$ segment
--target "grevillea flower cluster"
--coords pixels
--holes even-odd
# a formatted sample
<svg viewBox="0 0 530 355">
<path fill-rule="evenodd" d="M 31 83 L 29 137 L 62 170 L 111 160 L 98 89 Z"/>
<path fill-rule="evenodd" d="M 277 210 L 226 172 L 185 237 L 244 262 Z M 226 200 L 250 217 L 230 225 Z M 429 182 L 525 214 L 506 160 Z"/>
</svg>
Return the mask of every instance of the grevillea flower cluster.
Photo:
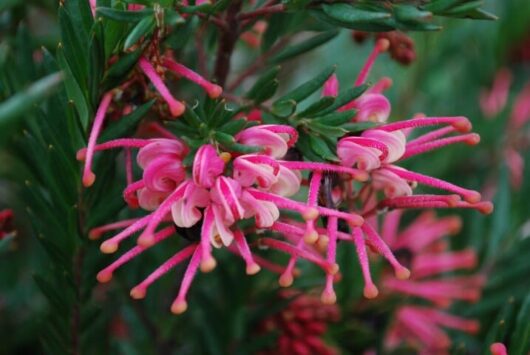
<svg viewBox="0 0 530 355">
<path fill-rule="evenodd" d="M 405 343 L 417 348 L 421 353 L 447 354 L 451 343 L 449 336 L 444 332 L 443 328 L 449 328 L 465 332 L 476 333 L 479 328 L 478 322 L 450 314 L 444 310 L 456 301 L 477 302 L 486 278 L 482 275 L 446 275 L 449 273 L 453 274 L 458 271 L 475 269 L 477 265 L 477 254 L 471 249 L 459 251 L 448 251 L 448 244 L 444 237 L 459 233 L 462 221 L 456 216 L 437 218 L 432 211 L 424 212 L 405 228 L 399 231 L 401 212 L 396 210 L 386 215 L 382 227 L 382 237 L 392 248 L 400 260 L 409 265 L 412 277 L 408 280 L 397 280 L 389 275 L 383 276 L 382 285 L 385 292 L 390 295 L 400 294 L 424 301 L 417 304 L 403 304 L 397 308 L 393 322 L 387 334 L 386 341 L 387 347 L 392 348 Z"/>
<path fill-rule="evenodd" d="M 98 274 L 98 281 L 108 282 L 117 269 L 146 250 L 186 229 L 194 234 L 191 241 L 131 290 L 132 298 L 143 298 L 151 284 L 179 264 L 190 258 L 178 293 L 171 308 L 174 313 L 181 313 L 187 309 L 186 295 L 198 270 L 209 272 L 217 265 L 212 249 L 225 248 L 241 257 L 245 261 L 247 274 L 254 274 L 265 268 L 280 274 L 278 283 L 285 287 L 291 286 L 297 273 L 296 263 L 302 259 L 315 265 L 325 273 L 325 284 L 321 298 L 324 303 L 331 304 L 337 301 L 333 284 L 340 278 L 336 252 L 341 240 L 355 244 L 365 280 L 364 296 L 375 298 L 379 292 L 370 275 L 367 247 L 381 255 L 391 264 L 398 279 L 403 280 L 410 278 L 410 270 L 398 260 L 387 243 L 368 220 L 389 209 L 428 208 L 472 208 L 488 214 L 492 208 L 491 203 L 482 201 L 480 193 L 460 187 L 449 182 L 404 169 L 398 165 L 404 160 L 455 143 L 478 144 L 478 134 L 470 133 L 471 123 L 464 117 L 429 117 L 417 116 L 411 119 L 387 123 L 391 110 L 390 101 L 382 94 L 391 84 L 391 79 L 383 78 L 360 96 L 338 108 L 338 112 L 355 111 L 351 118 L 352 122 L 372 122 L 376 125 L 357 135 L 344 135 L 336 144 L 336 161 L 325 162 L 291 158 L 289 152 L 297 150 L 298 130 L 287 124 L 264 124 L 259 117 L 254 124 L 237 132 L 231 139 L 218 141 L 216 132 L 211 133 L 199 144 L 190 144 L 185 134 L 178 135 L 155 123 L 160 138 L 124 138 L 96 144 L 113 95 L 112 91 L 104 95 L 95 117 L 87 148 L 78 151 L 78 159 L 84 161 L 83 184 L 90 187 L 96 177 L 91 169 L 94 152 L 117 148 L 125 148 L 128 183 L 123 192 L 124 199 L 131 208 L 139 207 L 146 212 L 146 216 L 113 223 L 93 229 L 89 234 L 93 240 L 107 232 L 123 229 L 100 244 L 103 253 L 114 253 L 123 241 L 138 232 L 137 244 Z M 170 120 L 181 116 L 188 108 L 173 97 L 159 72 L 170 71 L 200 85 L 212 100 L 218 99 L 223 90 L 174 60 L 170 55 L 143 55 L 137 66 L 168 105 Z M 380 39 L 355 82 L 355 87 L 365 84 L 370 71 L 378 55 L 388 49 L 388 40 Z M 260 249 L 277 250 L 290 256 L 284 267 L 261 256 Z M 337 97 L 339 84 L 337 77 L 333 74 L 322 88 L 324 96 Z M 419 184 L 444 191 L 450 194 L 415 194 Z M 137 150 L 136 160 L 143 176 L 134 181 L 131 150 Z M 410 139 L 417 128 L 443 126 Z"/>
<path fill-rule="evenodd" d="M 300 354 L 333 355 L 338 353 L 336 349 L 325 343 L 323 337 L 327 330 L 330 324 L 338 321 L 340 317 L 339 308 L 335 305 L 322 305 L 319 299 L 313 295 L 309 294 L 302 294 L 295 292 L 282 292 L 280 295 L 282 301 L 292 298 L 287 307 L 278 313 L 266 318 L 259 327 L 259 333 L 266 334 L 277 332 L 278 336 L 277 340 L 273 347 L 269 350 L 259 352 L 264 355 L 271 354 L 279 354 L 283 355 L 292 354 Z"/>
<path fill-rule="evenodd" d="M 6 236 L 10 235 L 14 232 L 13 219 L 13 213 L 11 209 L 7 209 L 0 211 L 0 240 L 4 239 Z"/>
<path fill-rule="evenodd" d="M 505 138 L 502 159 L 505 162 L 510 174 L 510 181 L 513 188 L 517 190 L 521 188 L 523 182 L 524 168 L 524 159 L 522 153 L 528 149 L 530 138 L 528 134 L 529 130 L 525 128 L 530 120 L 530 83 L 527 83 L 517 95 L 511 105 L 505 130 Z M 491 88 L 482 91 L 479 102 L 482 111 L 486 118 L 490 119 L 498 116 L 507 108 L 509 95 L 512 79 L 512 74 L 507 68 L 503 68 L 498 71 L 492 84 Z"/>
</svg>

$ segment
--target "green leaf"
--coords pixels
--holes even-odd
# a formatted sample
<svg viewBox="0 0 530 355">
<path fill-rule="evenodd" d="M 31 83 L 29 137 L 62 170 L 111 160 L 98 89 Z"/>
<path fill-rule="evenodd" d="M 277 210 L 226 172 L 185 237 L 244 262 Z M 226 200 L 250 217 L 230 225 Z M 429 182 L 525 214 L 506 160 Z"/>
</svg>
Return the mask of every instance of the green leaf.
<svg viewBox="0 0 530 355">
<path fill-rule="evenodd" d="M 2 134 L 6 133 L 9 126 L 17 119 L 34 109 L 34 106 L 39 103 L 54 92 L 62 81 L 63 77 L 61 73 L 55 73 L 47 76 L 34 83 L 25 90 L 17 94 L 0 104 L 0 130 Z"/>
<path fill-rule="evenodd" d="M 309 126 L 313 132 L 314 131 L 321 135 L 325 137 L 331 137 L 335 138 L 344 136 L 347 132 L 344 128 L 339 127 L 335 127 L 324 124 L 317 123 L 313 121 L 309 125 Z"/>
<path fill-rule="evenodd" d="M 104 80 L 105 82 L 104 87 L 109 90 L 115 87 L 122 82 L 126 78 L 128 73 L 134 68 L 139 59 L 142 54 L 142 49 L 140 48 L 132 52 L 128 53 L 123 56 L 115 63 L 110 67 L 106 73 Z"/>
<path fill-rule="evenodd" d="M 273 104 L 271 112 L 276 116 L 284 118 L 291 116 L 295 111 L 297 106 L 295 101 L 293 100 L 288 100 L 286 101 L 277 101 Z"/>
<path fill-rule="evenodd" d="M 340 127 L 351 133 L 363 131 L 372 128 L 377 127 L 378 124 L 374 122 L 352 122 L 344 124 Z"/>
<path fill-rule="evenodd" d="M 314 136 L 310 136 L 309 139 L 312 150 L 318 155 L 325 160 L 339 161 L 338 160 L 338 159 L 334 153 L 329 147 L 328 145 L 322 138 Z"/>
<path fill-rule="evenodd" d="M 435 13 L 439 13 L 449 9 L 454 6 L 460 3 L 463 0 L 434 0 L 422 6 L 422 8 L 428 11 Z"/>
<path fill-rule="evenodd" d="M 82 127 L 86 128 L 89 122 L 91 111 L 86 98 L 71 71 L 68 63 L 65 57 L 62 49 L 62 45 L 59 45 L 56 52 L 58 62 L 60 66 L 64 73 L 64 81 L 67 94 L 69 100 L 73 101 L 75 107 L 79 114 L 80 123 Z"/>
<path fill-rule="evenodd" d="M 300 132 L 299 137 L 296 143 L 296 147 L 304 156 L 305 157 L 311 161 L 321 161 L 323 160 L 318 154 L 314 153 L 311 145 L 310 138 L 310 134 Z"/>
<path fill-rule="evenodd" d="M 268 70 L 258 79 L 245 96 L 250 99 L 255 99 L 258 95 L 258 94 L 265 86 L 270 85 L 270 83 L 276 79 L 279 72 L 281 68 L 280 66 L 274 66 Z"/>
<path fill-rule="evenodd" d="M 330 76 L 335 72 L 336 66 L 334 65 L 328 67 L 321 72 L 315 77 L 299 86 L 285 95 L 276 100 L 274 104 L 279 104 L 291 100 L 297 103 L 302 101 L 308 97 L 313 93 L 323 86 Z"/>
<path fill-rule="evenodd" d="M 151 16 L 154 14 L 154 10 L 152 8 L 148 8 L 136 11 L 121 10 L 105 7 L 97 7 L 96 17 L 100 15 L 107 18 L 117 21 L 124 22 L 137 22 L 143 20 L 147 16 Z"/>
<path fill-rule="evenodd" d="M 346 123 L 350 122 L 355 115 L 357 110 L 347 110 L 349 111 L 336 112 L 323 116 L 319 116 L 311 121 L 314 122 L 325 125 L 332 126 L 339 126 Z"/>
<path fill-rule="evenodd" d="M 304 110 L 299 113 L 297 113 L 297 116 L 302 118 L 307 117 L 315 116 L 316 115 L 320 112 L 329 107 L 335 102 L 335 97 L 331 96 L 324 96 L 317 101 L 312 104 Z"/>
<path fill-rule="evenodd" d="M 150 16 L 144 18 L 139 22 L 137 24 L 131 31 L 125 40 L 124 45 L 124 51 L 130 47 L 138 41 L 141 37 L 149 35 L 153 31 L 155 27 L 156 23 L 154 16 Z"/>
<path fill-rule="evenodd" d="M 509 351 L 510 355 L 523 355 L 527 354 L 530 350 L 530 294 L 526 296 L 526 297 L 519 311 L 517 318 L 515 330 L 513 332 L 510 341 L 510 347 Z"/>
<path fill-rule="evenodd" d="M 383 12 L 368 11 L 353 6 L 349 4 L 341 3 L 328 5 L 324 4 L 322 8 L 325 14 L 343 26 L 352 29 L 357 29 L 359 23 L 366 23 L 391 17 L 391 13 Z"/>
<path fill-rule="evenodd" d="M 423 11 L 415 6 L 411 5 L 396 5 L 392 8 L 394 8 L 394 14 L 397 20 L 407 22 L 413 21 L 414 22 L 418 21 L 422 21 L 432 17 L 432 13 L 428 11 Z"/>
<path fill-rule="evenodd" d="M 337 97 L 333 105 L 321 112 L 321 114 L 327 114 L 332 112 L 338 109 L 348 103 L 352 101 L 364 93 L 364 92 L 368 87 L 367 83 L 353 88 L 348 89 L 340 93 Z"/>
<path fill-rule="evenodd" d="M 244 119 L 236 119 L 238 120 L 233 120 L 225 124 L 219 128 L 222 132 L 227 134 L 230 135 L 234 135 L 236 134 L 243 129 L 244 129 L 248 122 Z"/>
<path fill-rule="evenodd" d="M 269 62 L 273 64 L 277 64 L 300 55 L 312 50 L 326 43 L 334 38 L 339 32 L 334 30 L 335 31 L 330 31 L 319 34 L 301 42 L 290 46 L 270 58 Z"/>
<path fill-rule="evenodd" d="M 71 16 L 63 6 L 59 6 L 59 22 L 61 30 L 61 42 L 64 55 L 68 62 L 73 75 L 81 88 L 84 88 L 86 84 L 88 75 L 88 64 L 87 60 L 88 56 L 88 46 L 81 43 L 88 43 L 88 38 L 80 38 L 79 35 L 82 31 L 77 31 L 71 21 Z"/>
<path fill-rule="evenodd" d="M 279 82 L 276 78 L 259 89 L 255 95 L 254 99 L 253 99 L 256 104 L 258 104 L 263 102 L 267 100 L 273 96 L 278 88 L 279 84 Z"/>
</svg>

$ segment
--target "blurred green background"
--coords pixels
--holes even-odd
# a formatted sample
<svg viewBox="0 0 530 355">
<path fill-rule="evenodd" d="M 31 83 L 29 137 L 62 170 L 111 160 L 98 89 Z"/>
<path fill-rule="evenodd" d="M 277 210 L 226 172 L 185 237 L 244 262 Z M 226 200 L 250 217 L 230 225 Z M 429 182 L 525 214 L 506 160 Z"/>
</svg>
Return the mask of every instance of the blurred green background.
<svg viewBox="0 0 530 355">
<path fill-rule="evenodd" d="M 415 43 L 416 60 L 407 67 L 395 62 L 385 54 L 378 60 L 371 77 L 390 76 L 394 84 L 387 94 L 392 104 L 392 119 L 406 119 L 419 112 L 437 116 L 462 115 L 469 117 L 483 141 L 477 147 L 455 146 L 417 158 L 407 164 L 417 170 L 482 192 L 489 185 L 496 208 L 492 215 L 484 216 L 472 211 L 461 211 L 465 227 L 458 237 L 452 239 L 455 249 L 470 245 L 479 251 L 482 268 L 488 270 L 490 280 L 481 302 L 473 305 L 456 305 L 456 313 L 482 320 L 482 331 L 475 337 L 454 333 L 456 341 L 455 353 L 480 353 L 485 351 L 485 339 L 508 337 L 516 321 L 516 312 L 506 305 L 517 308 L 529 293 L 530 255 L 530 178 L 530 169 L 525 168 L 522 187 L 516 191 L 510 184 L 503 148 L 509 138 L 506 128 L 513 100 L 530 78 L 530 0 L 490 0 L 483 7 L 500 18 L 496 21 L 442 20 L 443 31 L 410 34 Z M 247 341 L 253 324 L 244 317 L 246 312 L 270 301 L 277 289 L 275 278 L 266 276 L 256 279 L 246 278 L 239 263 L 224 263 L 215 273 L 201 276 L 192 289 L 190 298 L 194 304 L 184 316 L 176 317 L 167 312 L 167 305 L 177 286 L 168 278 L 154 285 L 149 297 L 139 304 L 128 297 L 128 288 L 145 275 L 145 264 L 153 265 L 168 254 L 167 250 L 154 251 L 140 263 L 134 263 L 110 285 L 96 285 L 94 275 L 106 260 L 98 253 L 98 243 L 92 242 L 84 256 L 89 273 L 83 275 L 85 288 L 74 299 L 87 299 L 88 307 L 80 308 L 83 332 L 78 340 L 87 353 L 163 354 L 176 353 L 223 353 L 234 344 L 239 344 L 242 353 L 253 351 Z M 54 324 L 50 314 L 58 311 L 43 294 L 50 293 L 60 302 L 70 302 L 68 292 L 39 278 L 42 270 L 69 277 L 63 269 L 51 269 L 46 249 L 54 248 L 40 242 L 33 215 L 45 212 L 30 210 L 25 202 L 24 176 L 30 176 L 14 157 L 20 146 L 13 142 L 19 133 L 17 129 L 13 136 L 0 134 L 0 210 L 10 207 L 15 211 L 16 237 L 0 245 L 0 354 L 35 354 L 52 349 L 72 333 L 62 324 Z M 23 51 L 30 53 L 29 60 L 42 56 L 41 46 L 54 53 L 60 39 L 56 1 L 2 0 L 0 4 L 0 63 L 1 69 L 0 102 L 5 100 L 41 76 L 45 69 L 30 63 L 17 62 L 18 68 L 7 67 L 12 57 Z M 284 68 L 285 80 L 291 87 L 315 74 L 326 64 L 338 64 L 337 74 L 343 86 L 352 85 L 358 72 L 372 48 L 372 38 L 361 44 L 353 42 L 350 31 L 344 30 L 336 39 Z M 507 108 L 492 119 L 486 119 L 478 106 L 481 89 L 489 88 L 497 71 L 503 67 L 509 68 L 513 76 Z M 381 335 L 365 336 L 366 327 L 358 326 L 354 317 L 343 314 L 343 320 L 334 326 L 327 338 L 349 353 L 358 353 L 380 341 Z M 528 125 L 522 133 L 528 142 L 522 151 L 526 167 L 530 166 L 529 142 L 530 130 Z M 341 305 L 346 311 L 359 299 L 359 288 L 342 293 L 354 293 L 356 297 Z M 20 87 L 9 87 L 6 76 L 15 76 L 20 83 Z M 245 59 L 245 50 L 241 50 L 236 61 Z M 499 328 L 498 319 L 506 319 L 505 325 Z M 65 97 L 59 96 L 51 99 L 62 101 Z M 229 254 L 224 259 L 235 260 Z M 49 129 L 65 128 L 60 125 Z"/>
</svg>

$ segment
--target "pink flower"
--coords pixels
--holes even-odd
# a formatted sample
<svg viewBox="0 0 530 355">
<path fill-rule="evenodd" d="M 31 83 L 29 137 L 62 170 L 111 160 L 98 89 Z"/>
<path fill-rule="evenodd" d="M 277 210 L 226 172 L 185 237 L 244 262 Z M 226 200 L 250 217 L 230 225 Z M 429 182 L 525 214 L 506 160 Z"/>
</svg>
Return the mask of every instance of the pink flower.
<svg viewBox="0 0 530 355">
<path fill-rule="evenodd" d="M 13 222 L 13 211 L 10 209 L 5 209 L 0 211 L 0 240 L 14 233 Z"/>
<path fill-rule="evenodd" d="M 455 216 L 436 218 L 433 212 L 425 212 L 402 231 L 398 231 L 401 213 L 396 211 L 386 215 L 381 233 L 397 255 L 401 255 L 404 261 L 411 265 L 411 280 L 397 280 L 386 275 L 382 282 L 385 292 L 396 293 L 423 299 L 432 305 L 427 306 L 405 305 L 399 307 L 397 313 L 386 340 L 387 346 L 393 347 L 402 342 L 417 344 L 420 349 L 445 353 L 450 345 L 450 340 L 440 326 L 447 327 L 473 333 L 478 331 L 478 322 L 451 315 L 437 309 L 447 307 L 456 300 L 475 302 L 480 296 L 480 291 L 486 280 L 480 275 L 443 277 L 443 273 L 475 268 L 477 264 L 476 254 L 471 249 L 457 252 L 448 252 L 442 238 L 460 232 L 461 220 Z"/>
<path fill-rule="evenodd" d="M 215 179 L 223 173 L 225 165 L 225 162 L 221 159 L 212 145 L 204 145 L 200 147 L 195 156 L 193 167 L 193 179 L 196 185 L 206 188 L 209 188 L 213 186 Z"/>
<path fill-rule="evenodd" d="M 485 116 L 489 118 L 496 116 L 505 106 L 507 101 L 512 79 L 512 75 L 508 69 L 502 68 L 496 74 L 494 81 L 490 90 L 483 90 L 480 95 L 480 107 Z"/>
<path fill-rule="evenodd" d="M 297 131 L 292 127 L 280 125 L 261 125 L 246 129 L 237 134 L 235 138 L 239 143 L 250 146 L 263 147 L 264 153 L 275 158 L 282 158 L 287 152 L 288 148 L 294 145 L 298 137 Z"/>
<path fill-rule="evenodd" d="M 189 183 L 186 187 L 183 198 L 175 202 L 171 207 L 171 212 L 174 223 L 179 227 L 188 228 L 196 224 L 202 218 L 202 214 L 199 208 L 203 208 L 208 206 L 210 199 L 208 191 L 194 184 Z"/>
<path fill-rule="evenodd" d="M 490 347 L 491 354 L 494 355 L 508 355 L 507 349 L 505 345 L 501 343 L 493 343 Z"/>
</svg>

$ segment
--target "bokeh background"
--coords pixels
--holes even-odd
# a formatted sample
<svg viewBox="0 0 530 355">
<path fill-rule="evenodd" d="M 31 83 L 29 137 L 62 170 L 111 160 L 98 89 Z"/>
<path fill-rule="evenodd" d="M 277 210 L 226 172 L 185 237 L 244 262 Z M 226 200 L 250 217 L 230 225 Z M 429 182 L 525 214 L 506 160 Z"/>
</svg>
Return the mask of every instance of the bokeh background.
<svg viewBox="0 0 530 355">
<path fill-rule="evenodd" d="M 406 119 L 419 112 L 435 115 L 463 115 L 469 117 L 476 131 L 482 135 L 481 145 L 473 148 L 456 146 L 415 159 L 409 166 L 418 171 L 484 192 L 493 199 L 496 207 L 492 215 L 484 216 L 472 211 L 459 211 L 465 224 L 461 233 L 450 240 L 455 249 L 472 246 L 479 253 L 481 270 L 487 270 L 489 279 L 480 302 L 470 305 L 455 305 L 455 313 L 482 320 L 481 332 L 476 335 L 452 334 L 456 353 L 486 353 L 486 341 L 506 333 L 504 339 L 509 339 L 518 315 L 510 307 L 518 309 L 529 293 L 530 255 L 530 126 L 526 126 L 518 132 L 519 147 L 525 163 L 522 185 L 517 187 L 510 183 L 511 174 L 504 154 L 504 147 L 516 138 L 507 128 L 514 100 L 530 80 L 530 2 L 526 0 L 488 0 L 483 7 L 500 18 L 496 21 L 437 20 L 443 27 L 443 31 L 426 33 L 409 33 L 415 44 L 416 59 L 408 65 L 399 64 L 385 54 L 376 62 L 373 77 L 390 76 L 394 84 L 388 93 L 392 105 L 392 119 Z M 82 275 L 84 288 L 75 296 L 58 284 L 46 281 L 46 273 L 69 276 L 63 269 L 50 267 L 49 251 L 54 254 L 53 246 L 39 241 L 39 226 L 35 225 L 33 215 L 49 212 L 31 210 L 25 203 L 29 190 L 24 189 L 25 169 L 15 158 L 21 143 L 13 143 L 19 131 L 1 136 L 0 153 L 0 209 L 14 209 L 16 236 L 0 242 L 0 354 L 37 354 L 59 346 L 69 332 L 70 311 L 59 312 L 69 304 L 78 305 L 73 299 L 81 299 L 87 306 L 73 311 L 82 313 L 82 332 L 77 340 L 88 353 L 160 354 L 179 353 L 251 353 L 259 345 L 249 340 L 254 335 L 248 312 L 260 313 L 264 309 L 284 306 L 280 301 L 271 303 L 278 288 L 274 277 L 247 278 L 238 263 L 225 263 L 214 273 L 201 276 L 192 289 L 190 298 L 194 304 L 184 316 L 176 317 L 167 312 L 167 306 L 177 286 L 172 279 L 166 279 L 154 285 L 147 300 L 137 303 L 128 298 L 128 290 L 144 273 L 145 265 L 155 265 L 169 254 L 168 250 L 156 250 L 139 263 L 134 263 L 110 285 L 96 285 L 94 274 L 105 261 L 98 251 L 98 243 L 91 244 L 84 255 L 87 272 Z M 1 0 L 0 5 L 0 65 L 2 69 L 0 101 L 5 99 L 40 75 L 31 60 L 40 60 L 43 47 L 54 53 L 60 38 L 57 14 L 57 1 Z M 380 345 L 382 334 L 376 323 L 377 314 L 352 313 L 362 302 L 357 267 L 355 259 L 351 264 L 353 282 L 343 282 L 338 288 L 342 317 L 328 330 L 328 340 L 348 353 L 357 354 Z M 350 31 L 344 31 L 332 42 L 289 65 L 283 80 L 294 83 L 305 81 L 325 64 L 338 64 L 337 74 L 342 83 L 352 83 L 372 47 L 372 37 L 361 44 L 354 42 Z M 513 78 L 506 107 L 493 117 L 486 118 L 479 104 L 480 93 L 491 86 L 496 74 L 502 68 L 508 68 Z M 9 67 L 11 58 L 24 51 L 32 55 L 25 57 L 30 63 L 18 62 L 16 68 Z M 15 76 L 20 81 L 20 88 L 8 87 L 6 76 Z M 310 289 L 319 279 L 309 280 L 297 287 Z M 236 63 L 246 61 L 243 49 L 235 59 Z M 65 214 L 61 223 L 68 223 L 69 215 Z M 53 164 L 42 168 L 54 172 Z M 58 252 L 56 258 L 65 257 Z"/>
</svg>

